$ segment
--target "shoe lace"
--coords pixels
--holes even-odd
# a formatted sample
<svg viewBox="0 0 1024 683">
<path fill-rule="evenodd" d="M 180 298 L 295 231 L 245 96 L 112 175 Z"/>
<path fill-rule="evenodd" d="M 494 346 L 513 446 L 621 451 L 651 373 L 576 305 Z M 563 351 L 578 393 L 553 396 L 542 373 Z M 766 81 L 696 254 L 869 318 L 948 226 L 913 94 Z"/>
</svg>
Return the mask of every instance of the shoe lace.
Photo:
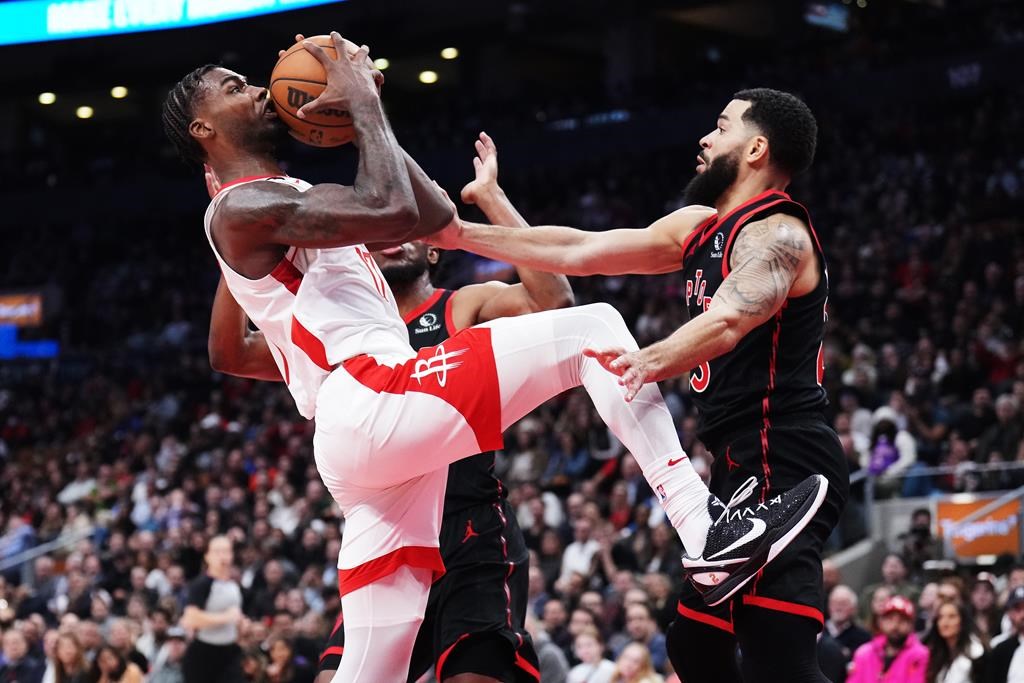
<svg viewBox="0 0 1024 683">
<path fill-rule="evenodd" d="M 724 519 L 732 509 L 738 506 L 744 501 L 751 496 L 758 486 L 758 478 L 751 476 L 733 493 L 718 519 L 714 520 L 716 525 Z"/>
</svg>

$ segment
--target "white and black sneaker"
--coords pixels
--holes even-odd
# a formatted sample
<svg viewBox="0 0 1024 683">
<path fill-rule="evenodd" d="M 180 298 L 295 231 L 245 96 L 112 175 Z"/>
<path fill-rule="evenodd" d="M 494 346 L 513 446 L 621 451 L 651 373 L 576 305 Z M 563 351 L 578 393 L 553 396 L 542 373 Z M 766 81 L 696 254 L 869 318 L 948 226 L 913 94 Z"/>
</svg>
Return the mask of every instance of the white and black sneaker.
<svg viewBox="0 0 1024 683">
<path fill-rule="evenodd" d="M 821 505 L 827 492 L 828 484 L 824 475 L 812 475 L 792 489 L 756 505 L 738 508 L 757 489 L 758 480 L 752 476 L 733 495 L 725 505 L 714 495 L 709 498 L 709 513 L 714 521 L 708 531 L 702 557 L 694 558 L 683 555 L 682 564 L 690 580 L 710 607 L 728 600 L 790 544 L 810 521 Z"/>
</svg>

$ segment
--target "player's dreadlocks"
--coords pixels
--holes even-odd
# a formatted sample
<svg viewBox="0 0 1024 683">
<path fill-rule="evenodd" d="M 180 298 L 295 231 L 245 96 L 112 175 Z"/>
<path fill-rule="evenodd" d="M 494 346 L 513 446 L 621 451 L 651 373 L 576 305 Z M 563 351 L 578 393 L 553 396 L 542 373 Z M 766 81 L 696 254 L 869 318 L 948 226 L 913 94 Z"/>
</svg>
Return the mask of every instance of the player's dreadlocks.
<svg viewBox="0 0 1024 683">
<path fill-rule="evenodd" d="M 207 64 L 191 72 L 179 81 L 168 94 L 163 105 L 162 118 L 164 132 L 175 147 L 179 155 L 187 162 L 201 164 L 205 161 L 204 151 L 198 142 L 189 132 L 188 128 L 195 116 L 195 108 L 202 96 L 202 77 L 218 65 Z"/>
</svg>

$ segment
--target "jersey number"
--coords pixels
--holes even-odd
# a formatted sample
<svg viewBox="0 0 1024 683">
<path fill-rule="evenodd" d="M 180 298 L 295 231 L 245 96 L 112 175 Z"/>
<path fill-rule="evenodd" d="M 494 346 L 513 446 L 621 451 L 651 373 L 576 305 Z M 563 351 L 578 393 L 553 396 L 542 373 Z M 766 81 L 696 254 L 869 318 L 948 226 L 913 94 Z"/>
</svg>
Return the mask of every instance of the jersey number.
<svg viewBox="0 0 1024 683">
<path fill-rule="evenodd" d="M 710 366 L 709 362 L 704 362 L 692 371 L 690 375 L 690 385 L 692 390 L 698 393 L 704 392 L 707 388 L 710 382 Z"/>
<path fill-rule="evenodd" d="M 359 247 L 355 247 L 357 253 L 367 268 L 374 283 L 375 287 L 382 298 L 387 299 L 386 291 L 386 286 L 384 278 L 372 256 L 369 252 Z"/>
</svg>

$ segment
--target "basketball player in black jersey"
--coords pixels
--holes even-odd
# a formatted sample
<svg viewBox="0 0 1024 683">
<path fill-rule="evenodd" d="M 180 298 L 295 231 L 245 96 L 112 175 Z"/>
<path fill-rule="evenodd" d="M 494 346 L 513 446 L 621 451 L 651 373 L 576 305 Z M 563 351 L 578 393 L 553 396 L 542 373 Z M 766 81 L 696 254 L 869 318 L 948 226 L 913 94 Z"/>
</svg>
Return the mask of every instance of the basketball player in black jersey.
<svg viewBox="0 0 1024 683">
<path fill-rule="evenodd" d="M 737 502 L 751 495 L 759 506 L 814 473 L 826 475 L 829 485 L 825 502 L 796 541 L 729 601 L 711 609 L 700 597 L 728 571 L 691 571 L 667 640 L 672 664 L 686 683 L 779 682 L 826 682 L 816 662 L 816 634 L 823 627 L 821 551 L 844 506 L 848 491 L 848 474 L 838 439 L 823 417 L 822 348 L 828 287 L 825 259 L 806 210 L 784 193 L 792 178 L 812 164 L 818 127 L 808 107 L 793 95 L 767 88 L 739 91 L 720 114 L 715 129 L 701 139 L 696 176 L 685 189 L 688 205 L 647 227 L 594 233 L 553 226 L 514 231 L 457 221 L 429 240 L 441 247 L 463 249 L 524 266 L 574 275 L 655 274 L 682 271 L 686 278 L 684 303 L 691 320 L 663 341 L 632 353 L 622 349 L 592 349 L 586 352 L 619 377 L 630 401 L 642 385 L 690 372 L 691 395 L 700 415 L 698 435 L 715 456 L 710 490 L 722 500 Z M 737 641 L 742 651 L 742 677 L 734 662 Z"/>
<path fill-rule="evenodd" d="M 441 683 L 537 682 L 539 664 L 524 623 L 527 603 L 528 552 L 512 508 L 506 501 L 506 490 L 494 471 L 494 452 L 485 452 L 449 465 L 440 542 L 446 573 L 431 588 L 426 615 L 413 650 L 409 681 L 415 681 L 433 665 Z M 409 331 L 410 344 L 416 349 L 440 344 L 457 331 L 492 319 L 569 306 L 574 302 L 571 287 L 564 276 L 523 268 L 518 269 L 521 284 L 511 286 L 499 281 L 470 285 L 454 291 L 435 288 L 429 279 L 430 266 L 438 261 L 439 251 L 421 242 L 413 242 L 372 253 L 387 280 Z M 227 371 L 261 379 L 280 379 L 280 374 L 258 332 L 246 331 L 244 315 L 222 283 L 216 296 L 211 327 L 210 355 L 224 361 Z M 521 227 L 529 227 L 507 199 L 497 182 L 497 154 L 494 142 L 484 133 L 476 143 L 475 179 L 462 189 L 462 202 L 481 206 L 490 221 Z M 339 616 L 319 663 L 318 683 L 329 683 L 339 665 L 345 642 L 344 625 Z M 216 181 L 208 169 L 207 182 L 211 196 L 216 193 Z"/>
</svg>

